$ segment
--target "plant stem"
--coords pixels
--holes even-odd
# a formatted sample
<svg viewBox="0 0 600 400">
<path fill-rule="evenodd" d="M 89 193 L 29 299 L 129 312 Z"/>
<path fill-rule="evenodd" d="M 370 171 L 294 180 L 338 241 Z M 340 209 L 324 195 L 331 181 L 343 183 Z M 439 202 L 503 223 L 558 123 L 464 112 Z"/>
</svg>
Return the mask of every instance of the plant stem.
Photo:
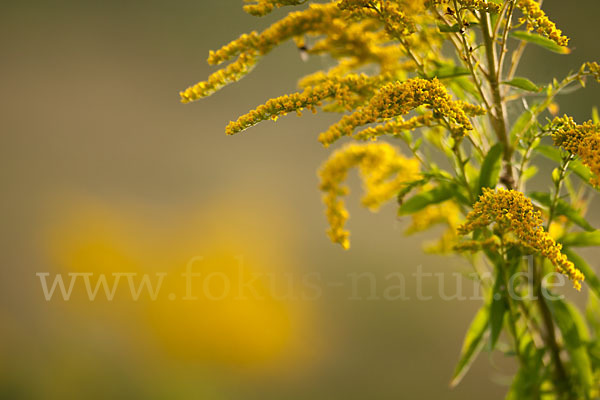
<svg viewBox="0 0 600 400">
<path fill-rule="evenodd" d="M 488 65 L 488 73 L 487 78 L 492 95 L 493 107 L 493 112 L 489 116 L 491 124 L 500 143 L 502 143 L 504 148 L 504 153 L 503 157 L 504 165 L 504 170 L 501 176 L 501 181 L 507 188 L 512 189 L 514 186 L 514 180 L 512 168 L 512 158 L 513 150 L 512 145 L 509 141 L 507 128 L 505 104 L 500 89 L 499 82 L 501 73 L 496 66 L 498 66 L 496 46 L 492 36 L 489 14 L 485 13 L 481 18 L 481 27 L 485 48 Z"/>
<path fill-rule="evenodd" d="M 559 175 L 558 179 L 554 183 L 554 195 L 551 203 L 549 209 L 549 216 L 547 224 L 546 231 L 549 231 L 553 219 L 555 215 L 556 209 L 560 195 L 562 183 L 566 175 L 567 170 L 568 166 L 573 158 L 573 155 L 569 155 L 569 157 L 564 160 L 559 171 Z"/>
<path fill-rule="evenodd" d="M 553 384 L 557 389 L 566 394 L 571 398 L 569 383 L 569 379 L 560 356 L 560 349 L 556 337 L 554 322 L 550 311 L 543 295 L 541 280 L 541 266 L 536 262 L 536 258 L 533 259 L 534 277 L 534 288 L 538 306 L 542 317 L 542 321 L 545 328 L 546 334 L 544 338 L 547 347 L 550 349 L 552 360 L 555 366 L 555 372 L 557 381 Z"/>
</svg>

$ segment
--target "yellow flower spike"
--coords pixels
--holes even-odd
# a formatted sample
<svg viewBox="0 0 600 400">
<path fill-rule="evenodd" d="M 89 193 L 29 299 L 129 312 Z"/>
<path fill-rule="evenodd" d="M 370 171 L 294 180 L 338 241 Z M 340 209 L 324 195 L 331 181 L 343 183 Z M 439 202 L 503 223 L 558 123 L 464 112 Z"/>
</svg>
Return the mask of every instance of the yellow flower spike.
<svg viewBox="0 0 600 400">
<path fill-rule="evenodd" d="M 455 245 L 452 249 L 458 252 L 469 252 L 474 253 L 481 250 L 486 249 L 495 252 L 498 250 L 499 245 L 495 236 L 493 236 L 486 239 L 480 240 L 469 240 L 463 241 Z"/>
<path fill-rule="evenodd" d="M 259 16 L 264 16 L 272 12 L 276 8 L 287 6 L 300 5 L 306 2 L 308 0 L 245 0 L 245 2 L 252 3 L 256 3 L 243 6 L 244 11 L 252 15 Z"/>
<path fill-rule="evenodd" d="M 242 131 L 262 121 L 271 119 L 275 116 L 283 115 L 306 108 L 315 113 L 316 107 L 321 106 L 323 101 L 330 100 L 343 108 L 353 108 L 364 101 L 363 99 L 370 97 L 382 81 L 389 79 L 389 77 L 383 76 L 372 78 L 365 75 L 350 74 L 343 77 L 332 76 L 325 79 L 315 86 L 304 88 L 305 91 L 282 96 L 269 100 L 264 104 L 233 121 L 226 127 L 226 133 L 231 135 Z"/>
<path fill-rule="evenodd" d="M 563 35 L 561 30 L 557 28 L 555 24 L 551 21 L 549 19 L 541 8 L 538 2 L 534 0 L 518 0 L 517 6 L 522 12 L 524 16 L 521 22 L 527 22 L 527 26 L 528 30 L 534 30 L 539 34 L 545 36 L 559 45 L 566 47 L 568 44 L 569 38 Z"/>
<path fill-rule="evenodd" d="M 454 138 L 459 141 L 473 127 L 464 109 L 464 103 L 453 101 L 443 84 L 437 79 L 429 80 L 415 78 L 402 82 L 393 82 L 385 85 L 371 98 L 370 102 L 353 113 L 345 116 L 337 123 L 332 126 L 325 132 L 320 135 L 319 141 L 327 146 L 343 136 L 351 136 L 356 128 L 371 123 L 407 114 L 412 110 L 422 105 L 433 110 L 433 114 L 436 119 L 448 124 Z"/>
<path fill-rule="evenodd" d="M 427 113 L 413 117 L 405 121 L 402 117 L 398 117 L 396 120 L 392 120 L 382 125 L 367 128 L 355 134 L 354 138 L 358 140 L 374 140 L 378 137 L 384 135 L 399 136 L 404 132 L 413 130 L 419 127 L 427 127 L 432 125 L 435 121 L 432 111 Z"/>
<path fill-rule="evenodd" d="M 500 188 L 496 190 L 485 188 L 478 202 L 474 205 L 473 209 L 467 216 L 467 222 L 458 228 L 458 234 L 463 235 L 471 233 L 476 229 L 495 224 L 501 235 L 512 233 L 518 238 L 520 244 L 532 249 L 546 258 L 556 267 L 557 271 L 568 276 L 573 282 L 573 286 L 579 291 L 581 287 L 581 283 L 584 279 L 583 273 L 575 267 L 560 251 L 562 246 L 556 243 L 552 237 L 543 229 L 541 213 L 534 209 L 530 199 L 520 192 L 513 190 L 508 190 Z"/>
<path fill-rule="evenodd" d="M 212 94 L 228 84 L 235 82 L 250 72 L 256 64 L 258 60 L 256 53 L 247 52 L 239 56 L 237 60 L 226 67 L 210 75 L 207 81 L 200 82 L 195 85 L 188 88 L 184 91 L 180 92 L 181 102 L 186 103 L 197 100 L 201 98 L 206 97 Z"/>
<path fill-rule="evenodd" d="M 558 117 L 554 119 L 553 124 L 557 125 L 558 129 L 552 134 L 554 144 L 561 147 L 572 154 L 579 156 L 584 164 L 590 169 L 594 176 L 589 182 L 596 187 L 600 187 L 600 124 L 594 124 L 591 120 L 580 125 L 576 124 L 572 118 L 565 115 L 564 117 Z"/>
<path fill-rule="evenodd" d="M 324 163 L 319 172 L 320 180 L 320 189 L 324 192 L 323 201 L 326 207 L 326 214 L 330 227 L 327 232 L 333 242 L 341 244 L 344 249 L 349 248 L 349 232 L 343 229 L 349 214 L 340 198 L 348 193 L 348 188 L 343 184 L 350 170 L 354 167 L 359 167 L 361 177 L 363 181 L 365 193 L 361 203 L 375 211 L 380 205 L 394 197 L 406 183 L 419 178 L 419 162 L 414 159 L 408 159 L 398 152 L 396 148 L 386 143 L 357 144 L 351 143 L 333 153 L 328 160 Z"/>
<path fill-rule="evenodd" d="M 411 215 L 411 225 L 406 229 L 405 234 L 409 235 L 427 230 L 432 227 L 439 224 L 445 225 L 447 228 L 440 239 L 436 241 L 424 244 L 424 250 L 428 253 L 444 254 L 453 251 L 458 241 L 458 237 L 456 231 L 459 225 L 460 208 L 452 201 L 447 201 L 440 204 L 433 204 Z"/>
<path fill-rule="evenodd" d="M 501 10 L 501 6 L 493 2 L 488 2 L 484 0 L 458 0 L 457 2 L 461 8 L 486 12 L 491 13 L 497 13 Z M 433 0 L 428 2 L 429 5 L 438 5 L 450 3 L 450 0 Z"/>
<path fill-rule="evenodd" d="M 181 92 L 181 100 L 185 103 L 207 96 L 227 85 L 240 79 L 248 73 L 257 62 L 260 57 L 266 54 L 281 43 L 299 35 L 310 33 L 319 34 L 327 33 L 331 26 L 335 26 L 331 22 L 342 14 L 336 3 L 329 3 L 325 4 L 313 4 L 308 9 L 291 13 L 268 28 L 260 34 L 253 32 L 249 34 L 245 34 L 216 51 L 211 52 L 207 61 L 211 64 L 216 65 L 238 56 L 237 60 L 227 67 L 212 74 L 207 81 L 198 83 Z"/>
<path fill-rule="evenodd" d="M 596 62 L 588 62 L 583 65 L 589 69 L 589 73 L 596 79 L 596 81 L 600 82 L 600 65 Z"/>
<path fill-rule="evenodd" d="M 368 63 L 375 63 L 379 65 L 382 73 L 386 73 L 390 71 L 398 71 L 398 69 L 406 69 L 406 62 L 402 62 L 403 48 L 397 44 L 390 44 L 387 35 L 380 30 L 380 23 L 372 19 L 360 20 L 349 24 L 347 20 L 335 19 L 330 29 L 330 34 L 316 42 L 306 51 L 310 54 L 327 54 L 335 58 L 344 60 L 344 65 L 338 65 L 335 69 L 340 72 L 347 72 Z M 414 68 L 414 63 L 409 65 Z"/>
</svg>

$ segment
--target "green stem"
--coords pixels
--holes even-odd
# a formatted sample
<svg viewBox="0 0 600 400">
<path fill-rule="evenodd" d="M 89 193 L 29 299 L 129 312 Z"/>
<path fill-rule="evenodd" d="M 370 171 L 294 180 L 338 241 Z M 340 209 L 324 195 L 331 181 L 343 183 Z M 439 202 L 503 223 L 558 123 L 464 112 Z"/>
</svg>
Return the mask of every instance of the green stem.
<svg viewBox="0 0 600 400">
<path fill-rule="evenodd" d="M 517 328 L 517 318 L 515 314 L 515 307 L 508 287 L 510 279 L 509 272 L 509 262 L 507 258 L 507 253 L 503 238 L 501 238 L 501 245 L 502 265 L 500 267 L 507 292 L 506 296 L 509 327 L 514 341 L 515 353 L 517 356 L 521 365 L 526 365 L 526 361 L 521 351 L 521 343 Z"/>
<path fill-rule="evenodd" d="M 541 280 L 541 266 L 536 262 L 536 258 L 533 259 L 534 277 L 534 288 L 538 306 L 542 317 L 542 321 L 545 328 L 546 334 L 544 338 L 546 345 L 550 350 L 553 363 L 555 367 L 556 382 L 554 382 L 554 386 L 562 393 L 567 394 L 571 399 L 572 395 L 569 385 L 569 379 L 567 373 L 560 356 L 560 348 L 557 341 L 553 319 L 543 294 Z"/>
<path fill-rule="evenodd" d="M 547 224 L 546 231 L 549 231 L 552 222 L 555 215 L 556 209 L 560 195 L 561 188 L 563 180 L 565 179 L 568 166 L 573 158 L 573 155 L 569 155 L 563 162 L 559 171 L 559 176 L 554 183 L 554 193 L 549 209 L 549 216 Z"/>
<path fill-rule="evenodd" d="M 497 67 L 498 63 L 496 47 L 495 43 L 492 37 L 489 14 L 485 13 L 481 18 L 481 29 L 484 42 L 488 66 L 488 74 L 487 78 L 492 95 L 493 113 L 489 113 L 490 122 L 500 143 L 502 143 L 504 148 L 504 153 L 503 157 L 504 165 L 504 170 L 501 177 L 501 181 L 507 188 L 512 189 L 514 185 L 512 162 L 513 149 L 508 137 L 505 104 L 500 89 L 499 81 L 500 77 L 500 72 Z"/>
</svg>

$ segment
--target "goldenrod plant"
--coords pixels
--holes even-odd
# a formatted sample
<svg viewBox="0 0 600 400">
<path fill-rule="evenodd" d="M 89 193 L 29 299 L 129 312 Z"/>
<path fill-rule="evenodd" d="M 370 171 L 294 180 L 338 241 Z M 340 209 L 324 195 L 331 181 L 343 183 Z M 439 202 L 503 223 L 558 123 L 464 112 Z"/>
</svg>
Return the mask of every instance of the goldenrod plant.
<svg viewBox="0 0 600 400">
<path fill-rule="evenodd" d="M 588 61 L 567 76 L 543 84 L 518 75 L 520 59 L 529 46 L 539 46 L 554 53 L 570 54 L 569 40 L 543 11 L 539 0 L 345 0 L 322 2 L 302 0 L 246 0 L 245 11 L 261 17 L 283 7 L 292 11 L 260 33 L 253 31 L 210 53 L 207 61 L 213 66 L 232 61 L 202 81 L 180 92 L 184 104 L 202 98 L 247 75 L 263 56 L 290 39 L 307 55 L 328 55 L 331 68 L 308 75 L 299 82 L 299 91 L 269 100 L 226 126 L 226 134 L 235 135 L 265 120 L 274 120 L 290 112 L 321 111 L 340 114 L 339 121 L 322 132 L 317 139 L 326 147 L 342 142 L 318 171 L 331 240 L 346 249 L 351 245 L 345 225 L 349 215 L 342 200 L 349 190 L 344 183 L 350 170 L 356 167 L 364 184 L 363 205 L 374 210 L 386 202 L 397 201 L 399 217 L 412 216 L 407 233 L 421 232 L 439 224 L 445 227 L 439 242 L 427 245 L 426 251 L 463 255 L 479 278 L 486 300 L 469 326 L 451 386 L 458 384 L 480 351 L 499 351 L 514 358 L 519 365 L 506 397 L 510 399 L 591 399 L 600 397 L 600 280 L 576 249 L 600 245 L 600 234 L 584 217 L 590 198 L 600 186 L 600 121 L 594 109 L 588 123 L 558 115 L 557 96 L 566 90 L 585 86 L 587 78 L 600 81 L 600 65 Z M 528 192 L 526 182 L 539 172 L 534 162 L 546 158 L 557 166 L 551 174 L 537 177 L 551 188 L 546 192 Z M 581 295 L 582 286 L 590 293 L 585 314 L 567 300 Z M 553 289 L 566 277 L 576 289 L 561 297 Z M 530 269 L 527 279 L 513 279 Z"/>
</svg>

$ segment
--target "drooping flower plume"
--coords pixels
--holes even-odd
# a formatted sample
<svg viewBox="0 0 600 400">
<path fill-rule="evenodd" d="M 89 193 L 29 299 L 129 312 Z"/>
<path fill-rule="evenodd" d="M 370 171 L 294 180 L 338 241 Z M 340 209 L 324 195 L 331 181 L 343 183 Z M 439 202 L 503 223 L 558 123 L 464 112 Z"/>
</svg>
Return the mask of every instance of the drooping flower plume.
<svg viewBox="0 0 600 400">
<path fill-rule="evenodd" d="M 250 4 L 246 5 L 242 8 L 248 13 L 257 16 L 264 16 L 272 12 L 276 8 L 287 6 L 299 5 L 304 3 L 308 0 L 245 0 L 246 2 L 254 4 Z"/>
<path fill-rule="evenodd" d="M 537 33 L 546 37 L 553 41 L 560 46 L 568 46 L 569 38 L 563 35 L 561 30 L 556 27 L 555 23 L 550 20 L 542 9 L 537 1 L 533 0 L 518 0 L 517 5 L 522 12 L 524 16 L 521 21 L 527 23 L 527 28 L 530 30 L 535 30 Z"/>
<path fill-rule="evenodd" d="M 579 290 L 584 279 L 583 273 L 573 265 L 561 251 L 562 246 L 556 242 L 544 229 L 540 211 L 534 209 L 531 200 L 522 193 L 514 190 L 508 190 L 500 188 L 496 190 L 486 188 L 471 212 L 467 216 L 467 222 L 458 228 L 459 234 L 466 235 L 479 228 L 487 227 L 494 224 L 500 235 L 513 234 L 521 244 L 545 257 L 556 267 L 557 271 L 566 275 L 572 280 L 575 288 Z"/>
<path fill-rule="evenodd" d="M 368 144 L 350 144 L 334 152 L 321 168 L 319 172 L 320 180 L 320 188 L 324 193 L 323 198 L 326 208 L 326 214 L 330 227 L 328 231 L 329 236 L 333 242 L 341 244 L 345 248 L 349 248 L 349 232 L 343 229 L 349 213 L 340 197 L 347 195 L 349 188 L 343 184 L 349 172 L 353 167 L 358 167 L 364 184 L 365 194 L 362 200 L 363 205 L 374 210 L 387 201 L 396 196 L 400 189 L 407 183 L 419 177 L 419 164 L 417 160 L 407 158 L 400 154 L 395 147 L 385 143 L 372 143 Z"/>
<path fill-rule="evenodd" d="M 427 80 L 419 78 L 415 78 L 402 82 L 392 82 L 382 87 L 371 99 L 368 104 L 358 109 L 354 113 L 345 116 L 337 123 L 332 126 L 325 132 L 320 135 L 319 141 L 327 146 L 343 136 L 351 136 L 356 128 L 372 123 L 407 114 L 414 109 L 420 106 L 424 106 L 432 110 L 435 118 L 447 124 L 456 140 L 462 138 L 472 127 L 462 103 L 452 100 L 450 95 L 438 79 Z"/>
</svg>

